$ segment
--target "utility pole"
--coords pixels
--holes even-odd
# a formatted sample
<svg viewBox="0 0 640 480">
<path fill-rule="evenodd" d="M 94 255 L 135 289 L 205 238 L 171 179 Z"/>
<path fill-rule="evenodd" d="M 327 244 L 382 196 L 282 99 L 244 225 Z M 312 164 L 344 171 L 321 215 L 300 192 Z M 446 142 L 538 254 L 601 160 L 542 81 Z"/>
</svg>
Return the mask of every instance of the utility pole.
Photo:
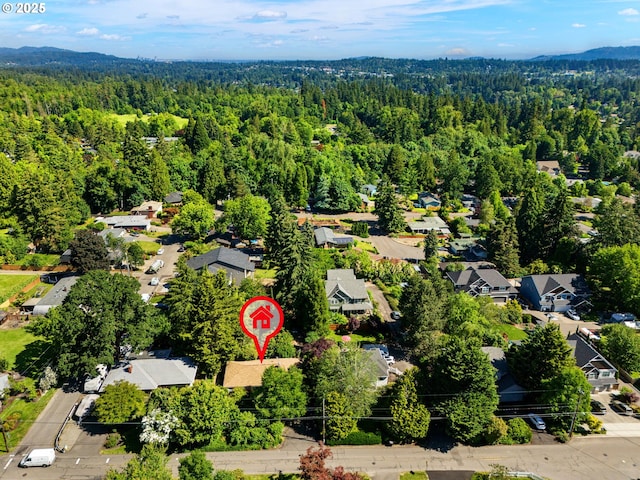
<svg viewBox="0 0 640 480">
<path fill-rule="evenodd" d="M 2 428 L 2 436 L 5 444 L 5 448 L 6 452 L 9 452 L 7 436 L 4 425 L 3 423 L 0 427 Z"/>
<path fill-rule="evenodd" d="M 325 399 L 323 396 L 322 401 L 322 439 L 323 445 L 326 444 L 326 440 L 325 436 L 326 432 L 326 427 L 325 406 Z"/>
<path fill-rule="evenodd" d="M 569 437 L 572 438 L 573 436 L 574 428 L 578 412 L 578 409 L 582 399 L 584 393 L 582 389 L 578 390 L 579 395 L 576 401 L 576 403 L 570 428 Z"/>
</svg>

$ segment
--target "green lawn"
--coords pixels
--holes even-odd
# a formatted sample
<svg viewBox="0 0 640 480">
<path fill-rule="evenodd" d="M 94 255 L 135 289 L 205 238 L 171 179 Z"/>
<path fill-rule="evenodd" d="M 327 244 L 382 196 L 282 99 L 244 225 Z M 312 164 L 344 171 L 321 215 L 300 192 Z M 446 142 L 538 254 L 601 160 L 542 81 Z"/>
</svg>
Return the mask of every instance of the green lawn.
<svg viewBox="0 0 640 480">
<path fill-rule="evenodd" d="M 44 367 L 50 360 L 50 344 L 40 337 L 37 337 L 28 332 L 25 327 L 5 330 L 0 330 L 0 356 L 6 358 L 9 364 L 9 369 L 15 371 L 19 372 L 26 376 L 30 376 L 37 380 Z"/>
<path fill-rule="evenodd" d="M 19 274 L 17 275 L 9 274 L 0 275 L 0 304 L 7 300 L 13 295 L 20 292 L 22 289 L 32 281 L 38 278 L 38 275 L 28 274 Z"/>
<path fill-rule="evenodd" d="M 146 254 L 151 255 L 155 255 L 160 248 L 161 248 L 161 244 L 151 241 L 136 241 L 140 246 L 144 252 Z"/>
<path fill-rule="evenodd" d="M 126 126 L 127 123 L 131 123 L 135 122 L 138 118 L 136 114 L 120 114 L 122 115 L 114 114 L 109 115 L 118 121 L 122 126 Z M 178 125 L 179 129 L 185 128 L 188 123 L 188 119 L 184 118 L 174 115 L 172 115 L 176 121 Z M 138 119 L 146 123 L 147 123 L 150 117 L 148 115 L 144 115 Z"/>
<path fill-rule="evenodd" d="M 16 262 L 17 265 L 34 266 L 54 266 L 59 264 L 60 254 L 45 254 L 37 253 L 24 256 L 22 259 Z"/>
<path fill-rule="evenodd" d="M 6 408 L 1 413 L 0 420 L 4 421 L 8 417 L 13 414 L 19 415 L 19 421 L 17 427 L 13 430 L 7 433 L 7 437 L 10 450 L 17 446 L 30 428 L 33 426 L 33 423 L 44 409 L 56 390 L 51 388 L 45 395 L 32 402 L 22 399 L 18 399 L 14 401 Z M 5 447 L 4 442 L 0 441 L 0 451 L 5 451 Z"/>
<path fill-rule="evenodd" d="M 266 269 L 256 268 L 255 273 L 254 271 L 254 276 L 256 280 L 269 279 L 275 279 L 276 275 L 276 269 Z"/>
<path fill-rule="evenodd" d="M 518 328 L 513 325 L 507 324 L 496 324 L 496 329 L 502 333 L 506 333 L 510 340 L 522 340 L 526 338 L 527 334 L 523 330 Z"/>
<path fill-rule="evenodd" d="M 428 480 L 429 478 L 426 472 L 405 472 L 400 475 L 399 480 Z"/>
<path fill-rule="evenodd" d="M 368 251 L 374 253 L 378 253 L 376 248 L 371 243 L 364 241 L 355 239 L 354 246 L 364 251 Z"/>
</svg>

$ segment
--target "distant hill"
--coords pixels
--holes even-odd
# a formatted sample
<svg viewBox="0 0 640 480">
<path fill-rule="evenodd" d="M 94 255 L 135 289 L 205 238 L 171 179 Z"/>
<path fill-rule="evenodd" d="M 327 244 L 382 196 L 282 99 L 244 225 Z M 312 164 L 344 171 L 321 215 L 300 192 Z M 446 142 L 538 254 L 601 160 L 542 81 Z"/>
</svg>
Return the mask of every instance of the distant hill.
<svg viewBox="0 0 640 480">
<path fill-rule="evenodd" d="M 125 59 L 110 55 L 93 52 L 79 52 L 51 47 L 32 47 L 26 46 L 19 48 L 0 48 L 0 65 L 5 64 L 13 64 L 25 66 L 63 65 L 76 66 L 85 66 L 93 64 L 111 64 L 115 63 L 119 64 L 137 61 L 132 59 Z"/>
<path fill-rule="evenodd" d="M 556 55 L 545 55 L 536 57 L 530 60 L 537 61 L 569 60 L 582 61 L 588 61 L 604 59 L 625 60 L 640 60 L 640 46 L 630 46 L 628 47 L 604 47 L 593 49 L 580 53 Z"/>
</svg>

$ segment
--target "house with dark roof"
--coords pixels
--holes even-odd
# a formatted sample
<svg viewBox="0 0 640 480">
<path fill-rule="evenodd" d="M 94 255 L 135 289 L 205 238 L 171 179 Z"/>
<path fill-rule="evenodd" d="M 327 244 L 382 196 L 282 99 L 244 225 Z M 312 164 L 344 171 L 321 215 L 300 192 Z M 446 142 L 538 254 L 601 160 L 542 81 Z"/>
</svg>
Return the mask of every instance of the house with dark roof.
<svg viewBox="0 0 640 480">
<path fill-rule="evenodd" d="M 483 269 L 470 268 L 460 271 L 446 271 L 446 277 L 453 283 L 455 292 L 464 292 L 474 297 L 481 296 L 488 296 L 495 302 L 503 303 L 517 297 L 517 290 L 501 273 L 494 269 L 489 268 Z"/>
<path fill-rule="evenodd" d="M 367 313 L 374 309 L 370 301 L 364 280 L 356 278 L 354 271 L 351 269 L 333 269 L 327 271 L 327 279 L 325 282 L 325 290 L 329 305 L 330 310 L 346 314 L 362 314 Z"/>
<path fill-rule="evenodd" d="M 183 201 L 183 192 L 179 191 L 175 191 L 170 193 L 164 197 L 163 201 L 165 204 L 174 205 L 181 205 Z"/>
<path fill-rule="evenodd" d="M 436 194 L 433 194 L 429 192 L 423 192 L 418 195 L 418 199 L 417 203 L 420 208 L 424 208 L 430 210 L 439 210 L 441 207 L 441 201 Z"/>
<path fill-rule="evenodd" d="M 520 294 L 533 305 L 533 308 L 542 311 L 548 311 L 565 312 L 572 308 L 586 308 L 590 307 L 589 299 L 590 293 L 585 278 L 578 274 L 544 274 L 542 275 L 530 275 L 522 277 L 520 290 Z"/>
<path fill-rule="evenodd" d="M 584 373 L 592 388 L 591 394 L 603 391 L 615 390 L 618 388 L 617 369 L 590 344 L 578 335 L 574 334 L 568 338 L 568 342 L 572 349 L 576 360 L 576 364 Z"/>
<path fill-rule="evenodd" d="M 497 347 L 481 347 L 482 351 L 487 354 L 492 365 L 496 371 L 496 382 L 500 403 L 511 403 L 523 401 L 526 394 L 526 389 L 517 383 L 509 370 L 504 349 Z"/>
<path fill-rule="evenodd" d="M 353 244 L 353 238 L 345 235 L 336 235 L 332 229 L 327 227 L 321 227 L 314 230 L 314 234 L 317 246 L 323 248 L 345 248 Z"/>
<path fill-rule="evenodd" d="M 370 349 L 366 351 L 373 366 L 373 369 L 376 375 L 375 387 L 382 387 L 388 385 L 389 375 L 389 366 L 387 362 L 384 358 L 380 349 Z"/>
<path fill-rule="evenodd" d="M 220 247 L 204 254 L 191 258 L 186 262 L 189 267 L 198 271 L 206 268 L 210 273 L 215 273 L 220 270 L 225 271 L 230 281 L 238 284 L 244 279 L 253 276 L 255 269 L 255 265 L 250 259 L 249 255 L 237 250 L 224 247 Z"/>
</svg>

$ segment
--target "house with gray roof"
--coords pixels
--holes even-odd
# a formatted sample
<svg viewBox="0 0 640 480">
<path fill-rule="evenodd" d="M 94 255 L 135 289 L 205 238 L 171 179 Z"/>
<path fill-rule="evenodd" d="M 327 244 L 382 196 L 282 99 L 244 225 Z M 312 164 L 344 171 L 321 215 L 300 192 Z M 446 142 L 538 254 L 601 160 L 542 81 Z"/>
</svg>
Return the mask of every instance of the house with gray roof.
<svg viewBox="0 0 640 480">
<path fill-rule="evenodd" d="M 183 201 L 183 192 L 179 191 L 175 191 L 170 193 L 164 197 L 163 201 L 165 204 L 176 205 L 181 205 Z"/>
<path fill-rule="evenodd" d="M 418 195 L 418 199 L 417 203 L 420 208 L 425 208 L 431 210 L 440 210 L 442 203 L 437 195 L 429 192 L 423 192 Z"/>
<path fill-rule="evenodd" d="M 487 346 L 480 349 L 488 356 L 490 361 L 496 372 L 496 382 L 500 403 L 511 403 L 523 401 L 526 394 L 526 389 L 517 383 L 509 370 L 505 352 L 504 350 L 498 347 L 493 347 Z"/>
<path fill-rule="evenodd" d="M 317 246 L 323 248 L 345 248 L 354 243 L 353 237 L 342 235 L 337 235 L 331 228 L 325 227 L 321 227 L 314 230 L 314 234 Z"/>
<path fill-rule="evenodd" d="M 176 387 L 191 386 L 196 378 L 197 367 L 194 361 L 187 357 L 171 358 L 161 358 L 149 356 L 135 359 L 131 359 L 111 369 L 107 374 L 99 390 L 101 393 L 108 385 L 112 385 L 120 381 L 126 381 L 135 385 L 143 391 L 151 391 L 161 387 Z"/>
<path fill-rule="evenodd" d="M 382 387 L 388 385 L 389 375 L 389 366 L 387 362 L 384 358 L 380 349 L 370 349 L 366 351 L 373 366 L 376 374 L 376 378 L 375 387 Z"/>
<path fill-rule="evenodd" d="M 464 292 L 474 297 L 481 296 L 489 296 L 494 302 L 503 303 L 509 300 L 517 297 L 518 291 L 501 273 L 494 269 L 490 268 L 474 269 L 476 268 L 470 268 L 460 271 L 446 271 L 446 277 L 453 283 L 455 292 Z"/>
<path fill-rule="evenodd" d="M 61 278 L 45 296 L 41 298 L 39 302 L 33 307 L 33 315 L 45 315 L 50 309 L 61 305 L 68 294 L 72 286 L 77 282 L 80 277 L 78 276 L 69 276 Z"/>
<path fill-rule="evenodd" d="M 430 217 L 424 217 L 420 220 L 413 222 L 409 222 L 408 226 L 412 233 L 420 233 L 425 234 L 432 230 L 435 230 L 438 237 L 441 238 L 446 238 L 450 236 L 451 232 L 447 223 L 443 219 L 438 216 L 432 216 Z"/>
<path fill-rule="evenodd" d="M 96 222 L 104 223 L 111 228 L 130 230 L 136 230 L 149 231 L 151 227 L 151 220 L 143 215 L 128 215 L 124 216 L 114 216 L 97 219 Z"/>
<path fill-rule="evenodd" d="M 588 381 L 592 387 L 591 393 L 595 393 L 618 389 L 617 370 L 611 363 L 586 341 L 578 335 L 574 334 L 568 338 L 568 342 L 572 349 L 576 360 L 576 364 L 584 373 Z"/>
<path fill-rule="evenodd" d="M 590 307 L 589 299 L 591 295 L 584 277 L 578 274 L 543 274 L 541 275 L 530 275 L 522 277 L 520 290 L 520 294 L 533 305 L 533 308 L 542 311 L 548 311 L 565 312 L 572 308 L 585 308 Z"/>
<path fill-rule="evenodd" d="M 347 315 L 352 314 L 364 314 L 373 310 L 373 305 L 371 304 L 364 280 L 356 278 L 354 271 L 351 269 L 332 269 L 327 271 L 327 279 L 325 282 L 325 290 L 329 305 L 330 310 L 342 313 Z"/>
<path fill-rule="evenodd" d="M 250 260 L 250 256 L 238 250 L 224 247 L 220 247 L 204 254 L 191 258 L 186 262 L 189 267 L 198 271 L 206 268 L 210 273 L 215 273 L 221 270 L 225 271 L 230 281 L 239 284 L 244 278 L 253 277 L 255 269 L 255 264 Z"/>
</svg>

